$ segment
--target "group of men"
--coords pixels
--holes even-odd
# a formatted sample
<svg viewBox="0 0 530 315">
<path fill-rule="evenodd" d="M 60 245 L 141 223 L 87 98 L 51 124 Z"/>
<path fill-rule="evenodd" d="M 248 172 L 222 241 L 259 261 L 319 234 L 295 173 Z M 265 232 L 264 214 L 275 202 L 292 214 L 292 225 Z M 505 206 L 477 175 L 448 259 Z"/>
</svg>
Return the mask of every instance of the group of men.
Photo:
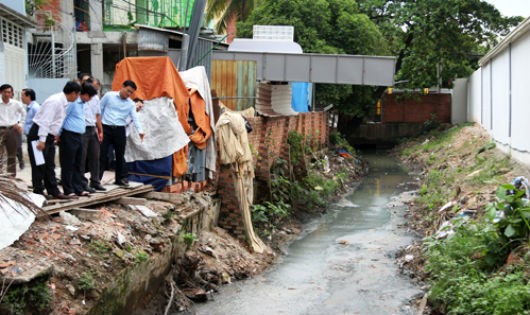
<svg viewBox="0 0 530 315">
<path fill-rule="evenodd" d="M 124 158 L 126 143 L 126 125 L 133 122 L 142 141 L 144 134 L 136 112 L 139 107 L 129 98 L 138 88 L 132 80 L 126 80 L 119 91 L 108 92 L 100 99 L 97 93 L 100 87 L 99 80 L 82 73 L 77 80 L 66 82 L 62 92 L 51 95 L 40 105 L 36 102 L 35 90 L 27 88 L 22 90 L 21 97 L 23 104 L 13 99 L 13 88 L 8 83 L 0 86 L 2 97 L 0 104 L 0 170 L 3 161 L 7 156 L 7 173 L 11 176 L 16 177 L 17 142 L 22 132 L 26 135 L 28 152 L 31 168 L 33 192 L 44 195 L 44 189 L 50 198 L 63 199 L 73 199 L 107 189 L 100 183 L 108 163 L 109 150 L 114 150 L 116 162 L 115 169 L 115 185 L 128 186 L 128 173 Z M 55 145 L 59 146 L 59 158 L 61 169 L 61 183 L 64 191 L 59 190 L 55 174 Z M 86 167 L 90 172 L 90 181 L 85 176 Z"/>
</svg>

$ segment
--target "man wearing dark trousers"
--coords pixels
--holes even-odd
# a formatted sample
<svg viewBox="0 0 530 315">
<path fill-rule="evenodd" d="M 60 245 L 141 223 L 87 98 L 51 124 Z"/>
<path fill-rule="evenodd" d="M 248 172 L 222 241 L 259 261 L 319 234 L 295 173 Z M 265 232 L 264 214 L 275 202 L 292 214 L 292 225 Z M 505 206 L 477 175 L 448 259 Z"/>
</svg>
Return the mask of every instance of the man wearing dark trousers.
<svg viewBox="0 0 530 315">
<path fill-rule="evenodd" d="M 136 106 L 130 97 L 137 89 L 136 84 L 130 80 L 126 80 L 119 91 L 107 92 L 100 102 L 103 131 L 103 140 L 100 153 L 100 180 L 106 168 L 109 145 L 114 145 L 116 161 L 115 180 L 115 184 L 122 186 L 128 186 L 128 171 L 126 167 L 124 158 L 126 143 L 126 132 L 127 118 L 131 118 L 142 141 L 144 137 L 144 134 L 136 113 Z"/>
<path fill-rule="evenodd" d="M 90 185 L 88 180 L 85 176 L 82 177 L 84 190 L 93 193 L 97 191 L 106 191 L 106 189 L 101 185 L 99 177 L 100 151 L 100 141 L 103 137 L 103 131 L 101 121 L 100 99 L 96 93 L 85 105 L 85 115 L 86 127 L 85 132 L 83 135 L 83 148 L 81 160 L 81 168 L 83 176 L 87 167 L 90 172 Z M 94 78 L 85 82 L 91 81 L 97 91 L 99 88 L 99 80 Z"/>
<path fill-rule="evenodd" d="M 81 87 L 80 96 L 78 100 L 69 104 L 66 110 L 65 117 L 60 133 L 60 140 L 59 144 L 60 150 L 61 177 L 64 195 L 69 197 L 82 196 L 86 196 L 90 193 L 85 191 L 82 179 L 84 175 L 81 168 L 81 162 L 83 146 L 82 145 L 82 138 L 86 128 L 85 115 L 85 108 L 86 102 L 90 100 L 97 93 L 95 88 L 92 84 L 84 83 Z"/>
<path fill-rule="evenodd" d="M 23 105 L 18 101 L 13 99 L 13 87 L 8 84 L 2 84 L 0 88 L 1 97 L 0 102 L 0 174 L 2 173 L 4 158 L 7 158 L 7 173 L 14 177 L 16 174 L 16 160 L 18 144 L 18 141 L 23 129 L 22 125 L 25 120 L 26 112 Z"/>
<path fill-rule="evenodd" d="M 22 89 L 21 97 L 22 103 L 26 105 L 26 116 L 24 124 L 23 132 L 26 137 L 26 139 L 29 134 L 29 132 L 33 123 L 33 118 L 40 108 L 40 104 L 36 100 L 36 94 L 34 90 L 29 88 Z M 23 160 L 19 160 L 20 165 L 20 169 L 23 169 Z"/>
<path fill-rule="evenodd" d="M 55 198 L 64 199 L 72 199 L 59 191 L 56 180 L 55 167 L 55 141 L 64 120 L 66 108 L 69 102 L 73 102 L 78 98 L 81 87 L 76 81 L 71 81 L 66 83 L 61 93 L 54 94 L 47 98 L 42 104 L 40 110 L 36 113 L 27 138 L 28 144 L 28 152 L 32 169 L 32 176 L 33 192 L 39 194 L 44 194 L 44 187 L 49 194 Z M 41 151 L 44 159 L 44 164 L 37 165 L 35 157 L 37 153 L 33 151 L 34 140 L 36 150 Z"/>
</svg>

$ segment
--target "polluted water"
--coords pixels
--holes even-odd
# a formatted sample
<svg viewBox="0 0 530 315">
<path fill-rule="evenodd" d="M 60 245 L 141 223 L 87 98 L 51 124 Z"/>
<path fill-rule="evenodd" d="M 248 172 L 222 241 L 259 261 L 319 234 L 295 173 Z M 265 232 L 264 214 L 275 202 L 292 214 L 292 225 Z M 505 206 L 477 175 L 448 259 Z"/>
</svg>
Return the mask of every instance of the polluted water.
<svg viewBox="0 0 530 315">
<path fill-rule="evenodd" d="M 240 315 L 299 314 L 315 315 L 326 314 L 370 315 L 393 314 L 415 314 L 410 301 L 421 293 L 421 289 L 408 278 L 400 273 L 395 261 L 395 253 L 412 242 L 415 236 L 404 227 L 406 205 L 400 201 L 400 194 L 404 193 L 404 199 L 410 200 L 411 193 L 406 193 L 403 183 L 412 181 L 405 171 L 394 159 L 386 155 L 371 154 L 364 157 L 370 163 L 370 171 L 355 190 L 345 195 L 335 204 L 331 204 L 325 214 L 310 223 L 298 239 L 289 246 L 286 255 L 266 272 L 249 280 L 237 281 L 221 287 L 219 292 L 212 295 L 211 301 L 195 305 L 193 313 L 209 315 L 222 314 Z"/>
</svg>

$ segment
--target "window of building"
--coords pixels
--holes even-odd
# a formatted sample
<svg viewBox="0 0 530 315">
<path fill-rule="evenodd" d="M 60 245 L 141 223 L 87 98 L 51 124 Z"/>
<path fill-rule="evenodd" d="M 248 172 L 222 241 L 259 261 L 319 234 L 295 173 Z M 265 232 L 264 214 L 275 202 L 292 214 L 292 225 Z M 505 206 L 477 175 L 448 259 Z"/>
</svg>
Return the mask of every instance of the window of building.
<svg viewBox="0 0 530 315">
<path fill-rule="evenodd" d="M 23 38 L 24 34 L 24 29 L 10 21 L 3 18 L 0 18 L 1 23 L 0 24 L 1 34 L 2 40 L 4 43 L 12 45 L 23 49 L 24 42 Z"/>
</svg>

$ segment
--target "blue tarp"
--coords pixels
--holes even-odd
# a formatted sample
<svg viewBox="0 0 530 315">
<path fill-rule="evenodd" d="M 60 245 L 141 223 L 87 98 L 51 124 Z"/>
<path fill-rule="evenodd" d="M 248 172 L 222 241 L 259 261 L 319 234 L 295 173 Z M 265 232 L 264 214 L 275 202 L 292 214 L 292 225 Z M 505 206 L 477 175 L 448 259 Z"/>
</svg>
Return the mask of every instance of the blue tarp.
<svg viewBox="0 0 530 315">
<path fill-rule="evenodd" d="M 127 165 L 129 172 L 129 181 L 141 182 L 147 185 L 152 185 L 156 191 L 161 191 L 164 187 L 170 183 L 172 168 L 172 154 L 170 156 L 163 158 L 151 160 L 128 162 Z M 167 178 L 160 178 L 165 177 Z"/>
<path fill-rule="evenodd" d="M 308 112 L 311 104 L 311 97 L 312 84 L 307 82 L 292 82 L 292 107 L 294 111 L 299 112 Z"/>
</svg>

